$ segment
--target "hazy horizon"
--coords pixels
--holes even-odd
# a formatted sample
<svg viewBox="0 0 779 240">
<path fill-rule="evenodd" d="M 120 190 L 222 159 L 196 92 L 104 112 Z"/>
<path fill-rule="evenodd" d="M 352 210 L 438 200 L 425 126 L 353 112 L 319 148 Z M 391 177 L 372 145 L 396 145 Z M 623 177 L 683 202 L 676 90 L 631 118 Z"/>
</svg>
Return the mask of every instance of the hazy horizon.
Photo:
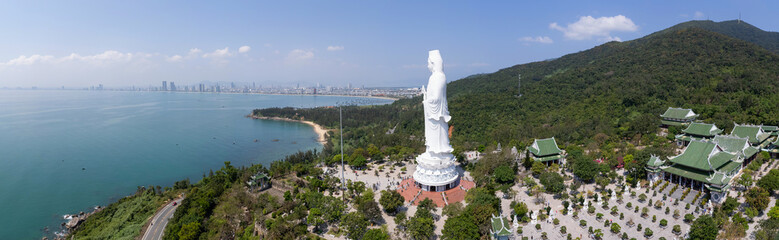
<svg viewBox="0 0 779 240">
<path fill-rule="evenodd" d="M 539 2 L 527 3 L 505 2 L 357 2 L 262 3 L 252 2 L 206 3 L 181 1 L 165 2 L 142 1 L 138 2 L 13 2 L 0 9 L 0 26 L 9 37 L 0 39 L 0 87 L 81 88 L 103 84 L 106 88 L 158 86 L 164 80 L 181 86 L 207 82 L 242 82 L 268 86 L 313 86 L 317 84 L 330 86 L 403 87 L 423 85 L 428 74 L 425 65 L 428 50 L 440 49 L 444 59 L 446 73 L 449 81 L 480 73 L 488 73 L 518 64 L 545 60 L 588 49 L 608 41 L 627 41 L 690 20 L 734 20 L 740 16 L 745 21 L 767 31 L 778 30 L 773 11 L 779 3 L 756 1 L 745 4 L 736 1 L 646 2 Z"/>
</svg>

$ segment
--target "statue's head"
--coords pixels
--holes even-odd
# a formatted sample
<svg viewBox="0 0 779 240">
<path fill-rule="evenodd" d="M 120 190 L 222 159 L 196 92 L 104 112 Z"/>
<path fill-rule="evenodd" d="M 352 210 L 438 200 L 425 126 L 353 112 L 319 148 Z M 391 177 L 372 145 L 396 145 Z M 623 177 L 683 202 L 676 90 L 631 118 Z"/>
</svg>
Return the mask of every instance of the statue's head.
<svg viewBox="0 0 779 240">
<path fill-rule="evenodd" d="M 431 50 L 433 51 L 429 51 L 428 64 L 428 69 L 432 72 L 443 72 L 443 61 L 441 56 L 439 50 Z"/>
</svg>

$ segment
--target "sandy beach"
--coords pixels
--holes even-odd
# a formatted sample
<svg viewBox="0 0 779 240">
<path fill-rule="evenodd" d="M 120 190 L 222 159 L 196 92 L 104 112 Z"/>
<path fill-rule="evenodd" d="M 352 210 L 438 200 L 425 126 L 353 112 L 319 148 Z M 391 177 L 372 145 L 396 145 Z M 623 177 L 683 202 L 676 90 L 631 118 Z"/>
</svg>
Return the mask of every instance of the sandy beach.
<svg viewBox="0 0 779 240">
<path fill-rule="evenodd" d="M 298 120 L 286 118 L 274 117 L 264 117 L 249 115 L 254 119 L 272 120 L 283 121 L 298 122 L 303 123 L 309 125 L 313 127 L 318 136 L 318 137 L 317 141 L 322 144 L 326 143 L 327 139 L 326 140 L 326 135 L 329 130 L 328 130 L 317 124 L 311 121 Z"/>
</svg>

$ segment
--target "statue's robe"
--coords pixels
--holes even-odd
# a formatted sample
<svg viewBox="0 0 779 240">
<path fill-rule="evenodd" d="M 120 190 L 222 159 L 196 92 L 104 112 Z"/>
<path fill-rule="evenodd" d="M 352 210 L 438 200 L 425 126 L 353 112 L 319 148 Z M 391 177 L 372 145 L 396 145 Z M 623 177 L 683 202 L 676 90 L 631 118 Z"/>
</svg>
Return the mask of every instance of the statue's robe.
<svg viewBox="0 0 779 240">
<path fill-rule="evenodd" d="M 433 72 L 430 77 L 426 91 L 424 94 L 424 100 L 423 102 L 425 118 L 425 144 L 430 152 L 437 153 L 451 153 L 453 150 L 449 143 L 448 132 L 449 128 L 447 123 L 451 118 L 448 109 L 446 95 L 446 76 L 441 72 Z"/>
</svg>

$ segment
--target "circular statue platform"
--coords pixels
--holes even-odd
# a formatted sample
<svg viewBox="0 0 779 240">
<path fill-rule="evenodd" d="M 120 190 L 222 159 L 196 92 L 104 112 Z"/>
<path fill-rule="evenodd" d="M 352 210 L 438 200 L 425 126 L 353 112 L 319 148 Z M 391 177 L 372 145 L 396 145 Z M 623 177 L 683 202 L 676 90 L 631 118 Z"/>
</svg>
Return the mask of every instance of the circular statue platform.
<svg viewBox="0 0 779 240">
<path fill-rule="evenodd" d="M 404 197 L 406 203 L 413 202 L 414 206 L 426 198 L 430 199 L 439 207 L 443 207 L 447 204 L 463 201 L 468 190 L 474 187 L 476 183 L 461 178 L 459 181 L 459 185 L 447 190 L 438 192 L 430 191 L 426 191 L 416 186 L 415 182 L 413 178 L 409 178 L 402 181 L 396 190 Z M 444 196 L 446 196 L 446 200 L 444 200 Z"/>
</svg>

